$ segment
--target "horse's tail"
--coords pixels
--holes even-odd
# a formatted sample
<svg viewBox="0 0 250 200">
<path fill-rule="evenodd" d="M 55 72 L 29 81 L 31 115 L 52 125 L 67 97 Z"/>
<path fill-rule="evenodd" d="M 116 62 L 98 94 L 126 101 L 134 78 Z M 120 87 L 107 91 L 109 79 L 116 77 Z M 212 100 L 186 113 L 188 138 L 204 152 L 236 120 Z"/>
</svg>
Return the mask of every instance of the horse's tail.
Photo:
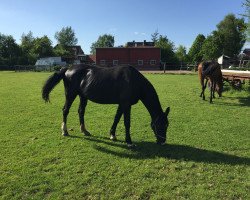
<svg viewBox="0 0 250 200">
<path fill-rule="evenodd" d="M 65 73 L 67 70 L 67 68 L 63 68 L 58 72 L 56 72 L 49 77 L 45 83 L 42 89 L 42 98 L 46 101 L 44 102 L 49 102 L 49 95 L 50 93 L 57 84 L 64 78 L 65 74 Z"/>
<path fill-rule="evenodd" d="M 203 63 L 200 63 L 198 66 L 198 74 L 201 86 L 202 84 L 203 86 L 202 73 L 202 67 Z"/>
</svg>

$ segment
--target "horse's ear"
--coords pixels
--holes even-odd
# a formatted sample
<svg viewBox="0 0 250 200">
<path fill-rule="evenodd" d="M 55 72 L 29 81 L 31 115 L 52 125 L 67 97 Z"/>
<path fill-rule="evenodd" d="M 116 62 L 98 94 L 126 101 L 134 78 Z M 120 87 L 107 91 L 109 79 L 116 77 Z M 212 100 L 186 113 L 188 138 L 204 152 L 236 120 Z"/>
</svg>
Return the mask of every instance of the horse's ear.
<svg viewBox="0 0 250 200">
<path fill-rule="evenodd" d="M 167 107 L 166 112 L 165 110 L 165 114 L 167 117 L 170 111 L 170 107 Z"/>
</svg>

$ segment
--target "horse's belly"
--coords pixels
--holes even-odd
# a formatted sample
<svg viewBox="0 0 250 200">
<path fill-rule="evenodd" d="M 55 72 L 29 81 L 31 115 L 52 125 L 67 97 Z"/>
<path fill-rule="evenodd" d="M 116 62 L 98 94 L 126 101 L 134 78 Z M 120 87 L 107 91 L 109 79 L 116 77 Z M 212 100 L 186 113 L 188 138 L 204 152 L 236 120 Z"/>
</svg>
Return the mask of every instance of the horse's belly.
<svg viewBox="0 0 250 200">
<path fill-rule="evenodd" d="M 118 93 L 114 92 L 98 90 L 98 93 L 97 91 L 87 90 L 89 91 L 85 91 L 84 96 L 91 101 L 96 102 L 94 103 L 105 104 L 119 104 L 119 97 L 120 95 Z"/>
<path fill-rule="evenodd" d="M 106 98 L 108 97 L 104 98 L 103 97 L 101 98 L 89 96 L 87 96 L 87 100 L 88 99 L 93 102 L 101 104 L 119 104 L 119 100 L 115 98 Z"/>
</svg>

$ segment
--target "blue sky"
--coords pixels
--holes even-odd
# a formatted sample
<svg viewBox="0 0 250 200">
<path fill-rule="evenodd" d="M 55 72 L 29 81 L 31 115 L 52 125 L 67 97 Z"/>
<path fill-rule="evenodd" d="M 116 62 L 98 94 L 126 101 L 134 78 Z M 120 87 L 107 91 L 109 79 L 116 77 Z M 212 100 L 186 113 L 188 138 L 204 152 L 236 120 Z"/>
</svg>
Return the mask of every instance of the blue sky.
<svg viewBox="0 0 250 200">
<path fill-rule="evenodd" d="M 78 39 L 78 44 L 81 45 L 85 53 L 89 53 L 91 44 L 97 40 L 99 35 L 106 34 L 111 34 L 115 36 L 115 46 L 122 45 L 129 41 L 136 41 L 151 40 L 151 34 L 157 29 L 160 34 L 165 35 L 177 46 L 183 45 L 189 48 L 198 34 L 203 34 L 206 36 L 216 29 L 216 26 L 227 14 L 232 13 L 239 17 L 246 10 L 242 6 L 243 0 L 70 0 L 42 0 L 38 1 L 32 0 L 0 0 L 0 33 L 12 35 L 19 44 L 22 33 L 27 33 L 31 30 L 36 38 L 45 35 L 51 39 L 54 46 L 56 43 L 54 36 L 56 31 L 60 31 L 62 27 L 71 26 L 74 30 Z"/>
</svg>

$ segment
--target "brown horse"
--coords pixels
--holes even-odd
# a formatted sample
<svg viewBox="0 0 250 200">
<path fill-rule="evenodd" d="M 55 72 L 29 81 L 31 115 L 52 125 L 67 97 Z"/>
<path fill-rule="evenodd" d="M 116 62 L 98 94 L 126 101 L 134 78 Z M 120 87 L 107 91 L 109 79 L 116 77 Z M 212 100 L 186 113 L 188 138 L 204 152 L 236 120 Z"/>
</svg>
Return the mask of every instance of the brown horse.
<svg viewBox="0 0 250 200">
<path fill-rule="evenodd" d="M 203 100 L 205 100 L 205 96 L 204 92 L 206 88 L 207 83 L 209 84 L 210 88 L 210 103 L 212 103 L 212 99 L 215 98 L 215 94 L 214 96 L 215 90 L 218 94 L 220 98 L 222 96 L 223 86 L 223 79 L 220 65 L 217 62 L 213 61 L 207 61 L 200 63 L 198 66 L 198 72 L 199 78 L 202 88 L 202 93 L 201 91 L 200 97 L 203 97 Z M 204 80 L 206 80 L 205 83 L 204 85 Z"/>
</svg>

